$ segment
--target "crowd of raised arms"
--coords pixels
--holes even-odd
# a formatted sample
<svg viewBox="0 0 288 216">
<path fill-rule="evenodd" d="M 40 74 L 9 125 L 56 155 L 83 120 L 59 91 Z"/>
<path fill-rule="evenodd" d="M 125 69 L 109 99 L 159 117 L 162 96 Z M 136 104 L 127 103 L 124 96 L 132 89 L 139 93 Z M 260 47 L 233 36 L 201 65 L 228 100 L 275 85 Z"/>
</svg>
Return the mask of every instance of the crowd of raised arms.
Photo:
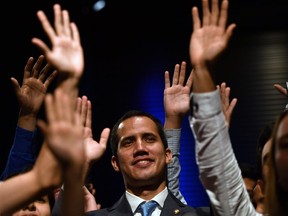
<svg viewBox="0 0 288 216">
<path fill-rule="evenodd" d="M 237 24 L 227 24 L 229 4 L 228 0 L 211 0 L 202 0 L 202 12 L 196 7 L 192 7 L 192 30 L 189 47 L 191 71 L 187 74 L 185 61 L 176 64 L 172 75 L 168 70 L 163 73 L 165 86 L 163 96 L 165 119 L 164 125 L 155 116 L 141 110 L 129 110 L 110 128 L 103 128 L 99 141 L 94 140 L 92 125 L 92 103 L 85 95 L 79 95 L 79 83 L 84 71 L 84 53 L 78 28 L 70 18 L 68 11 L 61 8 L 61 4 L 54 4 L 54 27 L 42 10 L 37 11 L 37 16 L 49 40 L 49 45 L 39 38 L 32 38 L 32 43 L 43 52 L 37 59 L 30 57 L 24 67 L 23 79 L 21 83 L 15 78 L 11 78 L 17 100 L 20 107 L 13 143 L 4 171 L 1 175 L 0 192 L 0 215 L 40 215 L 48 216 L 52 215 L 123 216 L 167 216 L 171 215 L 201 216 L 216 215 L 247 216 L 254 215 L 283 216 L 288 214 L 288 112 L 285 108 L 280 116 L 275 116 L 275 122 L 265 126 L 259 135 L 257 146 L 257 159 L 260 169 L 260 173 L 248 164 L 239 164 L 233 151 L 229 133 L 231 117 L 237 102 L 236 98 L 230 99 L 230 89 L 225 82 L 217 85 L 212 74 L 213 66 L 219 57 L 227 48 Z M 199 169 L 199 178 L 208 195 L 210 202 L 208 206 L 198 207 L 189 206 L 179 189 L 179 178 L 181 167 L 179 157 L 182 120 L 187 117 L 195 140 L 191 140 L 191 145 L 195 143 L 196 162 Z M 103 208 L 96 200 L 94 187 L 87 179 L 93 164 L 100 160 L 107 148 L 108 142 L 112 150 L 111 164 L 114 170 L 121 173 L 125 188 L 122 195 L 112 206 Z M 45 120 L 37 117 L 43 102 L 45 107 Z M 278 84 L 274 86 L 281 94 L 288 95 L 287 90 Z M 47 90 L 52 82 L 56 82 L 55 88 L 51 93 Z M 40 143 L 35 137 L 40 133 L 43 138 Z M 39 152 L 35 153 L 35 146 L 39 148 Z M 91 175 L 97 176 L 98 172 Z"/>
</svg>

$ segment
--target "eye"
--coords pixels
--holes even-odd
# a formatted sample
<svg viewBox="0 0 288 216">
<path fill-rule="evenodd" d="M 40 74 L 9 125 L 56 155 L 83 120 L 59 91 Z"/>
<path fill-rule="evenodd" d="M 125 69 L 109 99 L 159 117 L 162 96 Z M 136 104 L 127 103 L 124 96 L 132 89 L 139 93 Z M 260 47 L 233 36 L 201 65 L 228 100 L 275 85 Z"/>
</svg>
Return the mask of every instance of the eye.
<svg viewBox="0 0 288 216">
<path fill-rule="evenodd" d="M 278 145 L 277 145 L 279 149 L 287 149 L 288 147 L 288 138 L 286 135 L 285 137 L 279 140 Z"/>
<path fill-rule="evenodd" d="M 282 141 L 278 143 L 278 148 L 281 149 L 287 149 L 288 147 L 288 140 L 283 141 L 285 140 L 282 140 Z"/>
<path fill-rule="evenodd" d="M 156 137 L 153 135 L 149 135 L 145 136 L 145 141 L 148 143 L 152 143 L 156 141 Z"/>
<path fill-rule="evenodd" d="M 121 147 L 127 147 L 132 145 L 133 141 L 131 138 L 126 138 L 128 139 L 123 140 L 121 144 Z"/>
</svg>

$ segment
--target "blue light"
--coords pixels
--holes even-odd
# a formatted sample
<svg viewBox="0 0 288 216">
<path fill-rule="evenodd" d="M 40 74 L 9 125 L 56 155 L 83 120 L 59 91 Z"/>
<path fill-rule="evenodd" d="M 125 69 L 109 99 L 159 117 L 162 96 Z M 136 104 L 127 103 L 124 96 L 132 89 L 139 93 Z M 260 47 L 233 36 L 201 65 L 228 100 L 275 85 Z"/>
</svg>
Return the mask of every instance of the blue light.
<svg viewBox="0 0 288 216">
<path fill-rule="evenodd" d="M 97 12 L 101 10 L 106 6 L 106 2 L 104 0 L 100 0 L 96 2 L 95 3 L 93 6 L 93 10 Z"/>
</svg>

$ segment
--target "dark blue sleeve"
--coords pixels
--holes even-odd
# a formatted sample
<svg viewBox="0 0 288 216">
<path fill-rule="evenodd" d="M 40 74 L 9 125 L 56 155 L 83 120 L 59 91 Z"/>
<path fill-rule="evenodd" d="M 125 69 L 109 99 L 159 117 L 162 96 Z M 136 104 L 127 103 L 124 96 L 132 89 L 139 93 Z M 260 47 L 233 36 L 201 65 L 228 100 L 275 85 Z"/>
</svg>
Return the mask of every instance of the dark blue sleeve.
<svg viewBox="0 0 288 216">
<path fill-rule="evenodd" d="M 36 130 L 32 132 L 21 128 L 17 126 L 15 132 L 14 141 L 7 160 L 6 166 L 3 172 L 0 177 L 0 180 L 4 180 L 7 177 L 16 173 L 22 172 L 25 168 L 33 166 L 36 160 L 37 156 L 35 152 L 33 139 L 34 139 L 36 132 Z"/>
</svg>

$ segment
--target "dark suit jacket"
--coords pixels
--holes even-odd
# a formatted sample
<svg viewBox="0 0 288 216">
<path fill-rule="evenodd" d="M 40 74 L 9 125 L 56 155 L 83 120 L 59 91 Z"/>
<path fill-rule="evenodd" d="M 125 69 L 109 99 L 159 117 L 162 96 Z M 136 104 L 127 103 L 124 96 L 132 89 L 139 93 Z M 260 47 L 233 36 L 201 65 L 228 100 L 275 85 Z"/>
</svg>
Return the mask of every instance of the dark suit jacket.
<svg viewBox="0 0 288 216">
<path fill-rule="evenodd" d="M 169 193 L 164 203 L 163 210 L 162 208 L 161 216 L 209 216 L 211 211 L 204 213 L 201 208 L 201 210 L 195 209 L 189 206 L 184 204 L 179 200 L 169 191 Z M 133 216 L 133 213 L 124 193 L 119 200 L 111 207 L 98 210 L 89 212 L 84 215 L 86 216 Z"/>
</svg>

